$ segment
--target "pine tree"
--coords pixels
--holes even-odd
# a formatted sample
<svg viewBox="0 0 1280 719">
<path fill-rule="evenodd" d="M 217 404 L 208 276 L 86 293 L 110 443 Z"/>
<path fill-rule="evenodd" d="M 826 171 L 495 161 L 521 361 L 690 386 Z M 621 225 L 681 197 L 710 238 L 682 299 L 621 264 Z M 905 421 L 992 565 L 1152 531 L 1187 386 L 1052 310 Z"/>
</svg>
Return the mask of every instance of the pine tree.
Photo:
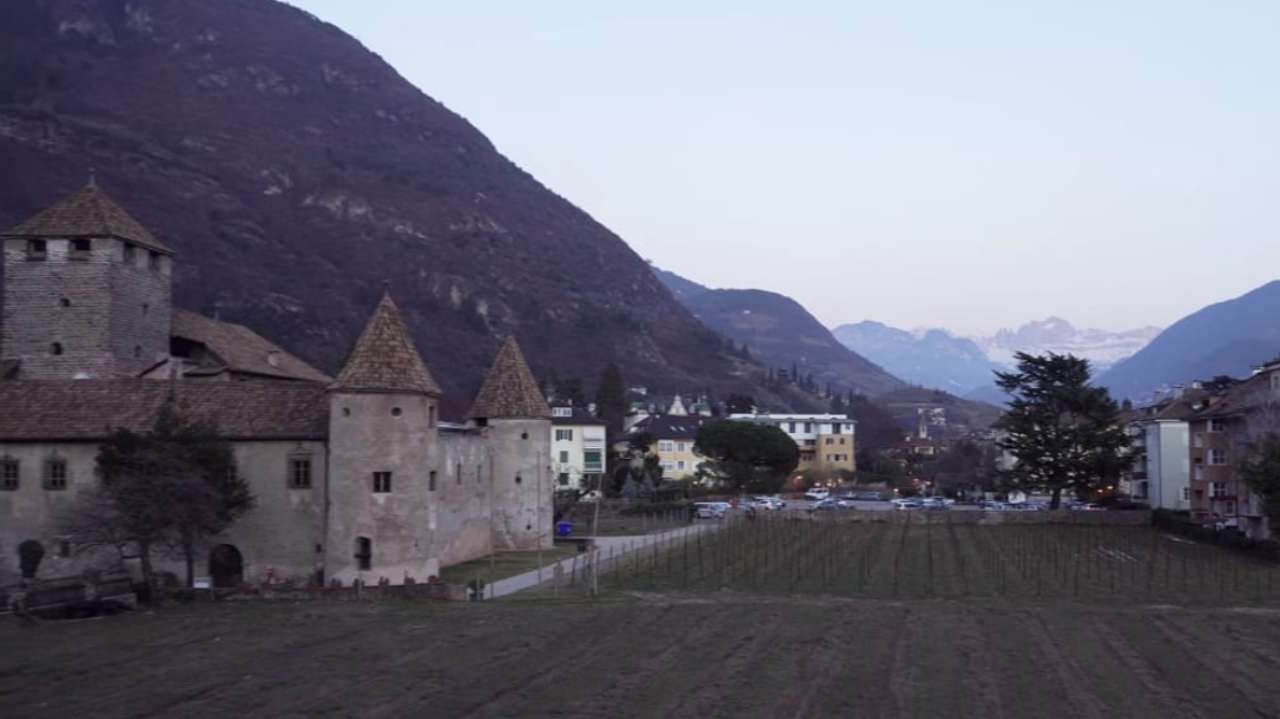
<svg viewBox="0 0 1280 719">
<path fill-rule="evenodd" d="M 619 368 L 614 362 L 610 362 L 602 372 L 596 395 L 596 415 L 605 421 L 610 435 L 621 434 L 627 407 L 625 385 Z"/>
<path fill-rule="evenodd" d="M 1052 496 L 1051 509 L 1058 508 L 1063 490 L 1072 491 L 1080 496 L 1116 481 L 1128 462 L 1127 453 L 1129 439 L 1119 421 L 1119 407 L 1104 388 L 1089 386 L 1090 370 L 1088 361 L 1074 356 L 1049 353 L 1040 357 L 1018 352 L 1016 372 L 997 373 L 997 385 L 1012 397 L 1008 410 L 994 426 L 1006 433 L 998 444 L 1016 457 L 1017 465 L 1003 473 L 1005 479 L 1015 488 L 1049 490 Z"/>
</svg>

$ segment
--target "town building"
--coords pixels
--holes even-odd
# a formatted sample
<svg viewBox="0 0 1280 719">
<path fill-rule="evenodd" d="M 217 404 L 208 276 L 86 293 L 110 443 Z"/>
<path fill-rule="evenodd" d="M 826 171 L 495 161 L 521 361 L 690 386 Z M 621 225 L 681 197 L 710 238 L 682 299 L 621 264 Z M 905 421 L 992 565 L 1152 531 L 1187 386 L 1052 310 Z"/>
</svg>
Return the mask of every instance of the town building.
<svg viewBox="0 0 1280 719">
<path fill-rule="evenodd" d="M 843 414 L 731 414 L 728 419 L 754 422 L 778 427 L 794 441 L 800 450 L 800 461 L 798 471 L 810 470 L 824 473 L 847 472 L 856 472 L 855 437 L 856 421 Z"/>
<path fill-rule="evenodd" d="M 1270 434 L 1280 434 L 1280 360 L 1274 360 L 1257 368 L 1251 377 L 1205 397 L 1194 405 L 1195 413 L 1188 418 L 1190 441 L 1190 509 L 1193 520 L 1222 529 L 1235 529 L 1254 539 L 1270 538 L 1271 532 L 1262 498 L 1250 490 L 1240 473 L 1241 462 L 1247 458 L 1258 441 Z"/>
<path fill-rule="evenodd" d="M 551 543 L 551 413 L 513 337 L 504 340 L 464 423 L 448 424 L 439 417 L 440 388 L 417 350 L 389 292 L 385 292 L 337 377 L 332 379 L 248 329 L 175 309 L 170 302 L 174 252 L 92 184 L 0 236 L 5 258 L 0 380 L 0 575 L 16 573 L 18 544 L 34 539 L 47 549 L 41 575 L 58 576 L 122 561 L 113 553 L 81 551 L 68 541 L 61 517 L 95 486 L 98 446 L 118 429 L 147 432 L 165 405 L 215 426 L 231 446 L 237 474 L 247 481 L 256 500 L 253 509 L 199 551 L 209 559 L 198 567 L 218 584 L 273 580 L 402 583 L 438 575 L 441 567 L 504 549 L 531 550 Z M 158 568 L 178 572 L 176 561 Z"/>
<path fill-rule="evenodd" d="M 588 411 L 565 404 L 559 404 L 551 407 L 551 434 L 552 469 L 557 490 L 571 489 L 581 491 L 595 488 L 605 470 L 607 424 L 604 420 L 593 417 Z"/>
<path fill-rule="evenodd" d="M 1182 511 L 1189 510 L 1191 505 L 1190 466 L 1190 426 L 1188 420 L 1196 411 L 1197 404 L 1204 400 L 1205 392 L 1192 390 L 1179 397 L 1171 398 L 1152 406 L 1131 410 L 1125 413 L 1126 430 L 1131 439 L 1132 468 L 1121 481 L 1121 489 L 1131 500 L 1155 508 Z"/>
<path fill-rule="evenodd" d="M 631 427 L 627 436 L 619 441 L 618 451 L 625 451 L 633 436 L 644 435 L 651 439 L 646 453 L 656 455 L 663 470 L 663 479 L 678 480 L 694 478 L 701 464 L 706 461 L 706 457 L 695 450 L 697 432 L 705 424 L 714 420 L 698 415 L 661 415 L 647 417 Z"/>
</svg>

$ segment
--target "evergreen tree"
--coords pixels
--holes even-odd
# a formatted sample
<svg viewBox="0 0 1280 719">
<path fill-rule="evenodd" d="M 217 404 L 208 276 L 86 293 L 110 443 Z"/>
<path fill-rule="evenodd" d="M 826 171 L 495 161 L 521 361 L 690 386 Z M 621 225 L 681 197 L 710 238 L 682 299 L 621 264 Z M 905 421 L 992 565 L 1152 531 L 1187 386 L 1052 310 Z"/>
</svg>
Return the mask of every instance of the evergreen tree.
<svg viewBox="0 0 1280 719">
<path fill-rule="evenodd" d="M 602 372 L 596 395 L 596 413 L 599 418 L 605 420 L 609 435 L 621 434 L 627 409 L 625 386 L 620 370 L 615 362 L 610 362 Z"/>
<path fill-rule="evenodd" d="M 1018 352 L 1016 372 L 997 372 L 997 385 L 1012 397 L 1008 410 L 994 426 L 1006 433 L 999 445 L 1013 454 L 1018 462 L 1003 475 L 1013 488 L 1047 490 L 1052 494 L 1051 509 L 1058 508 L 1063 490 L 1071 491 L 1081 497 L 1103 485 L 1114 483 L 1130 460 L 1127 456 L 1129 440 L 1119 421 L 1119 407 L 1104 388 L 1089 386 L 1090 370 L 1088 361 L 1074 356 L 1050 353 L 1040 357 Z"/>
</svg>

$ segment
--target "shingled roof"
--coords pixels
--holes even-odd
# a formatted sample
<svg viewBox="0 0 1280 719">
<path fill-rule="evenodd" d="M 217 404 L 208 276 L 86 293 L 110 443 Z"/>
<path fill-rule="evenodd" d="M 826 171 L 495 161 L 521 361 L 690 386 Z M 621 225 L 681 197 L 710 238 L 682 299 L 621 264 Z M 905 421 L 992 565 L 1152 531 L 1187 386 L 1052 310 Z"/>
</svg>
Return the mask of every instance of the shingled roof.
<svg viewBox="0 0 1280 719">
<path fill-rule="evenodd" d="M 244 326 L 217 320 L 183 310 L 173 310 L 171 335 L 203 345 L 225 368 L 233 372 L 271 377 L 329 383 L 331 378 Z"/>
<path fill-rule="evenodd" d="M 172 255 L 172 250 L 158 240 L 141 224 L 91 182 L 83 188 L 35 215 L 4 233 L 0 233 L 0 237 L 18 238 L 81 237 L 112 237 L 133 242 Z"/>
<path fill-rule="evenodd" d="M 53 380 L 0 382 L 0 441 L 94 441 L 106 438 L 117 428 L 140 432 L 151 430 L 158 412 L 172 394 L 181 410 L 194 418 L 214 424 L 221 435 L 229 439 L 284 440 L 323 439 L 327 436 L 329 404 L 325 386 L 317 383 L 265 381 L 209 382 L 122 379 L 114 380 Z"/>
<path fill-rule="evenodd" d="M 474 402 L 469 416 L 473 418 L 550 418 L 550 409 L 531 372 L 514 337 L 509 336 L 502 344 Z"/>
<path fill-rule="evenodd" d="M 387 292 L 382 298 L 358 340 L 344 367 L 331 387 L 336 390 L 355 392 L 401 392 L 440 395 L 441 391 L 416 349 L 397 307 Z"/>
</svg>

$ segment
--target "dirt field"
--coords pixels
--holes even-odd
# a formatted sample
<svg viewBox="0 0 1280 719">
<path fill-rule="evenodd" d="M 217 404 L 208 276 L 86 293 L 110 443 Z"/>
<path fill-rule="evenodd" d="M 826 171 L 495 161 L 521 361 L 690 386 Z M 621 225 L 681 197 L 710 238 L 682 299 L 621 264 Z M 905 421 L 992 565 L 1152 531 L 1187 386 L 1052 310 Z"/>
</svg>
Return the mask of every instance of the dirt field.
<svg viewBox="0 0 1280 719">
<path fill-rule="evenodd" d="M 1001 527 L 803 522 L 745 522 L 673 547 L 654 547 L 618 561 L 601 600 L 531 598 L 474 604 L 445 603 L 230 600 L 80 622 L 47 622 L 33 627 L 0 620 L 0 717 L 280 717 L 284 716 L 537 717 L 1072 717 L 1280 717 L 1280 612 L 1274 568 L 1138 527 Z"/>
<path fill-rule="evenodd" d="M 523 602 L 476 604 L 222 602 L 92 621 L 23 627 L 0 622 L 0 715 L 7 717 L 188 717 L 377 716 L 748 717 L 835 716 L 882 717 L 1280 717 L 1280 612 L 1267 609 L 1104 608 L 1079 606 L 1023 606 L 985 602 L 909 601 L 769 597 L 724 593 L 647 596 L 599 602 Z"/>
</svg>

